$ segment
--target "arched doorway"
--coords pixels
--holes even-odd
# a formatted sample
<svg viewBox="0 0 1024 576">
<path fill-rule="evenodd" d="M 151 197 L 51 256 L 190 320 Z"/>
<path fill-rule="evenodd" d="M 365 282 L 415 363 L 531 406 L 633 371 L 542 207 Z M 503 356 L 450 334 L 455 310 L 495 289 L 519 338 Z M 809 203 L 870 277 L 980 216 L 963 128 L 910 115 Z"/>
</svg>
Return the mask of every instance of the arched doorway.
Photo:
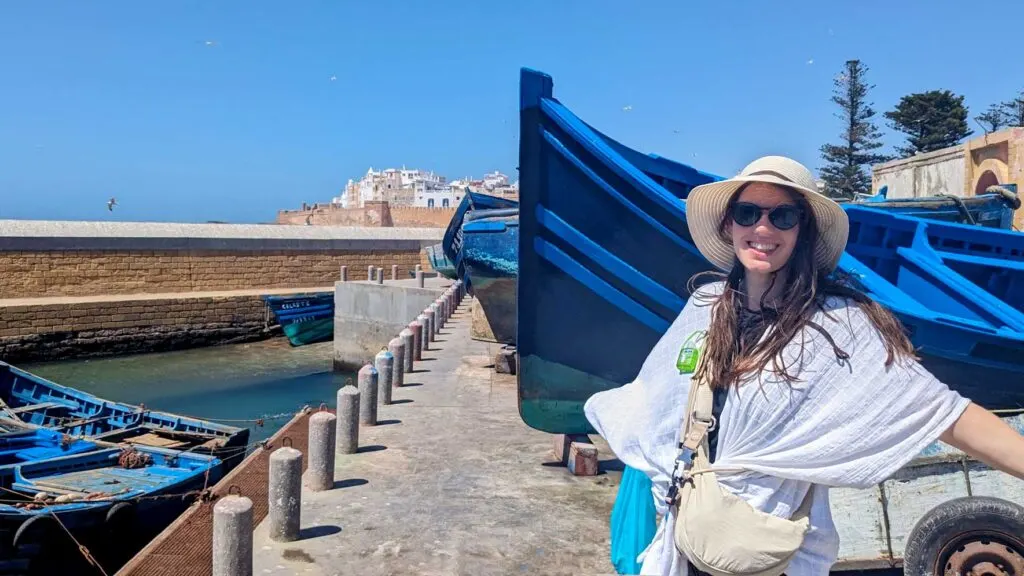
<svg viewBox="0 0 1024 576">
<path fill-rule="evenodd" d="M 986 170 L 979 178 L 974 191 L 974 195 L 976 196 L 984 194 L 986 189 L 990 186 L 999 185 L 998 177 L 990 170 Z"/>
</svg>

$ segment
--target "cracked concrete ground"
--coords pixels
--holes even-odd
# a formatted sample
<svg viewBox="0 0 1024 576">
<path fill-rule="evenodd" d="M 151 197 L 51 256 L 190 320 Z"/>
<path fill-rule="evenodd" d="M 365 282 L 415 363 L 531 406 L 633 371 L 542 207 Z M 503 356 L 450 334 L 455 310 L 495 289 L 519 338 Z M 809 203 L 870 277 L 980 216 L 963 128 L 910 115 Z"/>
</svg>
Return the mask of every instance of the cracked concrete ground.
<svg viewBox="0 0 1024 576">
<path fill-rule="evenodd" d="M 615 574 L 609 560 L 609 518 L 622 468 L 599 437 L 592 436 L 600 451 L 602 472 L 596 477 L 575 477 L 553 460 L 551 435 L 527 427 L 518 416 L 515 376 L 496 374 L 491 365 L 499 346 L 469 339 L 470 317 L 467 299 L 405 381 L 408 386 L 394 391 L 394 405 L 378 407 L 378 426 L 360 429 L 360 453 L 337 456 L 335 489 L 320 493 L 302 490 L 302 533 L 298 541 L 283 544 L 269 539 L 266 520 L 257 527 L 254 538 L 254 574 L 335 576 L 362 575 L 487 575 L 523 574 L 568 575 Z"/>
</svg>

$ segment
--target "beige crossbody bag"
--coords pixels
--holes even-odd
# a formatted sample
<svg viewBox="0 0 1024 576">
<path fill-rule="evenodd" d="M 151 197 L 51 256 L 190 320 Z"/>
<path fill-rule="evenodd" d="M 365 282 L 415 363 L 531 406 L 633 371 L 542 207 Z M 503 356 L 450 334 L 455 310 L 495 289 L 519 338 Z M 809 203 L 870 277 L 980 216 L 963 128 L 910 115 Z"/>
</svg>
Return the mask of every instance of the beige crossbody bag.
<svg viewBox="0 0 1024 576">
<path fill-rule="evenodd" d="M 710 466 L 707 434 L 716 424 L 713 414 L 713 392 L 710 386 L 693 377 L 686 413 L 680 431 L 680 452 L 677 458 L 667 499 L 676 512 L 674 539 L 676 547 L 698 569 L 714 576 L 778 576 L 784 572 L 800 547 L 808 530 L 813 488 L 809 491 L 790 520 L 765 513 L 753 507 L 744 500 L 721 488 Z"/>
</svg>

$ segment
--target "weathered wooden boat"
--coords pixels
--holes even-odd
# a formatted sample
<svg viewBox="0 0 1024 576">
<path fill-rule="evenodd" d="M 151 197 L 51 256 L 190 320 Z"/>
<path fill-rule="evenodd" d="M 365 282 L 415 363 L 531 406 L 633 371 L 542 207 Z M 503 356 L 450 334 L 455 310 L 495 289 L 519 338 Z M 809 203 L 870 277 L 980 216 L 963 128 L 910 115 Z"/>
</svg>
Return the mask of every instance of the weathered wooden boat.
<svg viewBox="0 0 1024 576">
<path fill-rule="evenodd" d="M 219 459 L 209 455 L 145 446 L 99 444 L 93 448 L 76 453 L 0 465 L 0 572 L 19 571 L 37 573 L 82 573 L 68 570 L 68 566 L 81 563 L 82 557 L 69 534 L 107 568 L 118 565 L 143 542 L 148 541 L 171 522 L 208 487 L 213 486 L 221 477 L 223 467 Z M 40 446 L 51 453 L 61 448 Z"/>
<path fill-rule="evenodd" d="M 518 275 L 519 224 L 518 208 L 499 209 L 476 210 L 467 214 L 462 227 L 462 248 L 458 256 L 472 287 L 472 293 L 478 302 L 496 341 L 501 343 L 516 344 L 516 295 Z"/>
<path fill-rule="evenodd" d="M 467 289 L 471 291 L 470 280 L 466 274 L 459 256 L 463 243 L 463 224 L 468 214 L 477 210 L 518 208 L 518 201 L 473 192 L 466 189 L 462 200 L 456 210 L 446 229 L 441 243 L 444 254 L 455 266 L 456 278 L 462 280 Z"/>
<path fill-rule="evenodd" d="M 437 244 L 428 246 L 425 249 L 428 261 L 432 269 L 442 276 L 453 280 L 457 278 L 454 262 L 445 255 L 441 242 Z"/>
<path fill-rule="evenodd" d="M 887 187 L 883 187 L 879 194 L 861 198 L 843 205 L 873 207 L 903 215 L 935 220 L 1008 230 L 1012 229 L 1014 212 L 1021 207 L 1021 202 L 1015 193 L 1007 189 L 994 193 L 988 193 L 972 197 L 962 197 L 947 195 L 913 198 L 890 199 L 886 197 Z"/>
<path fill-rule="evenodd" d="M 292 346 L 299 346 L 333 339 L 334 327 L 334 292 L 317 292 L 278 296 L 264 296 L 263 299 Z"/>
<path fill-rule="evenodd" d="M 60 385 L 0 361 L 0 418 L 48 429 L 71 436 L 112 443 L 121 443 L 143 447 L 158 447 L 214 456 L 218 458 L 218 473 L 223 473 L 232 468 L 245 457 L 250 429 L 231 426 L 127 404 L 109 401 L 70 387 Z"/>
<path fill-rule="evenodd" d="M 592 433 L 581 407 L 592 394 L 632 381 L 652 347 L 678 314 L 688 297 L 687 282 L 695 273 L 712 269 L 695 248 L 687 228 L 685 198 L 691 188 L 716 177 L 693 169 L 677 168 L 669 175 L 662 160 L 632 151 L 590 128 L 553 97 L 551 77 L 524 69 L 521 78 L 519 269 L 517 327 L 519 407 L 522 420 L 531 427 L 551 433 Z M 852 224 L 849 245 L 839 270 L 903 320 L 927 367 L 966 396 L 990 408 L 1024 407 L 1024 236 L 1008 231 L 910 217 L 863 206 L 846 206 Z M 937 467 L 933 448 L 876 491 L 837 491 L 832 511 L 844 540 L 836 569 L 934 562 L 923 542 L 940 542 L 935 558 L 969 570 L 993 555 L 1010 567 L 1024 552 L 1017 523 L 993 528 L 1008 508 L 1024 520 L 1021 482 L 949 453 Z M 927 519 L 962 514 L 954 532 Z M 900 496 L 879 503 L 879 493 Z M 982 500 L 981 494 L 997 495 L 1004 500 Z"/>
</svg>

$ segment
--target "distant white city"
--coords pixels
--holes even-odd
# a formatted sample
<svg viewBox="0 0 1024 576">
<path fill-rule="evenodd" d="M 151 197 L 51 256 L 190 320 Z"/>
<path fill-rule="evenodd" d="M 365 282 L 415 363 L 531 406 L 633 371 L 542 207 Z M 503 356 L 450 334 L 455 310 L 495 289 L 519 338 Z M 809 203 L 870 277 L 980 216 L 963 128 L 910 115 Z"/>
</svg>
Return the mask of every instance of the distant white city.
<svg viewBox="0 0 1024 576">
<path fill-rule="evenodd" d="M 455 207 L 461 200 L 466 190 L 500 196 L 518 198 L 518 181 L 511 184 L 508 176 L 498 171 L 486 174 L 481 179 L 465 178 L 449 181 L 445 177 L 430 171 L 403 168 L 389 168 L 378 172 L 371 167 L 358 181 L 350 179 L 340 196 L 332 199 L 332 203 L 345 208 L 363 207 L 367 201 L 387 201 L 391 206 L 444 207 Z"/>
</svg>

